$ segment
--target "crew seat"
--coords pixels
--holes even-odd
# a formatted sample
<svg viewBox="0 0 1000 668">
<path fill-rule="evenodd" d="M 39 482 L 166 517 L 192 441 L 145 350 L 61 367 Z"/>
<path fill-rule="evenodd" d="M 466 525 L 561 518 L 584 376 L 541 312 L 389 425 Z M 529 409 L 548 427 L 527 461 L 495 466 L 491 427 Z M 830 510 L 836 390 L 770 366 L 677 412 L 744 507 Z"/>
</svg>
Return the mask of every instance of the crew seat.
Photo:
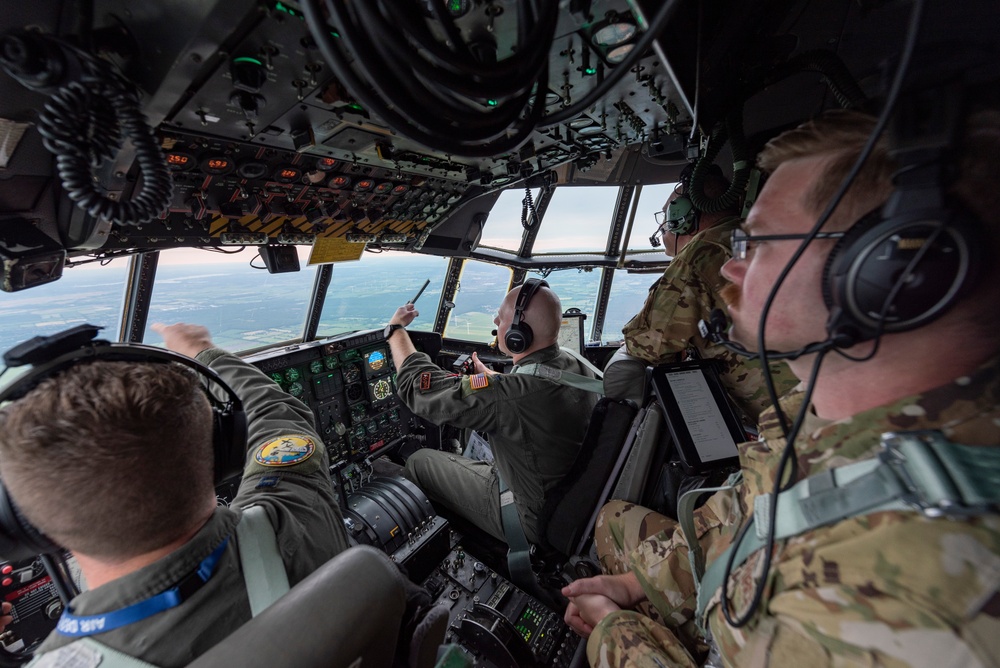
<svg viewBox="0 0 1000 668">
<path fill-rule="evenodd" d="M 392 666 L 407 602 L 403 576 L 385 554 L 373 547 L 359 546 L 347 550 L 332 559 L 296 585 L 269 607 L 189 665 L 189 668 L 270 668 L 274 666 L 295 666 L 299 668 L 347 668 L 351 666 Z M 438 644 L 442 641 L 447 620 L 445 615 L 444 624 L 425 635 L 427 646 L 418 650 L 419 657 L 412 657 L 411 665 L 421 668 L 434 665 Z"/>
</svg>

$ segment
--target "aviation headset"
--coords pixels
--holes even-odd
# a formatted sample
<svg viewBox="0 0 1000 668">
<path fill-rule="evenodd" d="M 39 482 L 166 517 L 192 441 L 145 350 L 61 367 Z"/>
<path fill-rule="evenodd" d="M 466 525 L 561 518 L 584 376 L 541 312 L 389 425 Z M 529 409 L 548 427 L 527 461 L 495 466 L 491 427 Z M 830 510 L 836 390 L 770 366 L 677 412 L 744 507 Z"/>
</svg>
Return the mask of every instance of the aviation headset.
<svg viewBox="0 0 1000 668">
<path fill-rule="evenodd" d="M 830 337 L 849 345 L 887 333 L 912 330 L 935 319 L 952 307 L 976 283 L 982 264 L 982 250 L 986 243 L 983 224 L 946 192 L 948 171 L 954 168 L 945 156 L 949 146 L 959 137 L 960 118 L 959 105 L 952 103 L 939 117 L 945 127 L 940 129 L 937 148 L 928 153 L 926 127 L 911 130 L 905 115 L 896 128 L 904 147 L 894 154 L 900 166 L 893 176 L 895 190 L 886 205 L 859 218 L 838 242 L 826 260 L 822 283 L 824 300 L 830 312 L 827 328 Z"/>
<path fill-rule="evenodd" d="M 36 337 L 15 347 L 3 354 L 8 368 L 30 364 L 30 369 L 0 390 L 0 404 L 22 398 L 45 379 L 56 376 L 72 366 L 100 360 L 145 363 L 180 364 L 193 370 L 203 382 L 213 413 L 213 441 L 215 478 L 216 484 L 240 474 L 243 468 L 246 451 L 247 423 L 241 400 L 215 371 L 191 358 L 163 349 L 145 345 L 113 343 L 94 338 L 101 328 L 93 325 L 81 325 L 47 337 Z M 29 558 L 41 553 L 53 553 L 61 548 L 32 525 L 16 506 L 4 486 L 0 482 L 0 558 L 13 561 Z"/>
<path fill-rule="evenodd" d="M 691 181 L 696 163 L 690 163 L 681 173 L 674 193 L 680 193 L 668 204 L 665 214 L 665 219 L 662 225 L 650 239 L 651 243 L 654 247 L 659 245 L 658 236 L 661 232 L 682 236 L 694 234 L 700 227 L 701 212 L 694 204 L 690 196 Z M 728 182 L 718 165 L 711 164 L 701 178 L 712 178 Z"/>
<path fill-rule="evenodd" d="M 680 236 L 689 235 L 698 230 L 700 219 L 700 213 L 695 207 L 686 191 L 676 197 L 669 203 L 666 214 L 665 231 Z"/>
<path fill-rule="evenodd" d="M 504 337 L 504 344 L 511 353 L 519 354 L 530 348 L 533 341 L 533 334 L 529 325 L 524 322 L 524 313 L 534 295 L 543 287 L 550 287 L 545 280 L 530 278 L 523 283 L 515 304 L 513 317 L 509 328 Z"/>
</svg>

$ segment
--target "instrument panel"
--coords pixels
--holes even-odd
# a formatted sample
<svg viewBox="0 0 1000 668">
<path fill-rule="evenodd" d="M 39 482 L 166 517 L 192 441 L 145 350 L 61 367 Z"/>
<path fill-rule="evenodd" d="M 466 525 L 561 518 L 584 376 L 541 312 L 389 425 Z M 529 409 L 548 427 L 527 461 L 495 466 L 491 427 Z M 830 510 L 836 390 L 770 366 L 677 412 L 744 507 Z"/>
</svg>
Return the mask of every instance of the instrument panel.
<svg viewBox="0 0 1000 668">
<path fill-rule="evenodd" d="M 331 466 L 345 465 L 378 455 L 386 449 L 423 430 L 421 423 L 395 395 L 396 372 L 389 349 L 383 338 L 381 329 L 340 335 L 325 340 L 290 346 L 248 357 L 246 361 L 257 367 L 288 393 L 304 402 L 314 413 L 317 429 L 329 452 Z M 440 339 L 437 335 L 414 332 L 413 337 L 434 348 L 440 348 Z"/>
</svg>

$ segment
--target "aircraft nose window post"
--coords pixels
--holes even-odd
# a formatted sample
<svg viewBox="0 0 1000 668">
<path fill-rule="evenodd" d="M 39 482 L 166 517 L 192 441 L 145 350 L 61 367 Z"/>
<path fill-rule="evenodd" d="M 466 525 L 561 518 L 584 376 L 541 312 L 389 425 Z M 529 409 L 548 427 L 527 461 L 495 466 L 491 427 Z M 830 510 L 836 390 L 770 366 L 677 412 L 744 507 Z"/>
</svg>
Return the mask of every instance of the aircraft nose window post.
<svg viewBox="0 0 1000 668">
<path fill-rule="evenodd" d="M 194 666 L 579 666 L 997 665 L 1000 427 L 998 373 L 1000 254 L 998 8 L 994 0 L 819 3 L 806 0 L 589 0 L 585 2 L 372 0 L 146 2 L 46 0 L 7 4 L 0 25 L 0 321 L 0 528 L 0 665 Z"/>
</svg>

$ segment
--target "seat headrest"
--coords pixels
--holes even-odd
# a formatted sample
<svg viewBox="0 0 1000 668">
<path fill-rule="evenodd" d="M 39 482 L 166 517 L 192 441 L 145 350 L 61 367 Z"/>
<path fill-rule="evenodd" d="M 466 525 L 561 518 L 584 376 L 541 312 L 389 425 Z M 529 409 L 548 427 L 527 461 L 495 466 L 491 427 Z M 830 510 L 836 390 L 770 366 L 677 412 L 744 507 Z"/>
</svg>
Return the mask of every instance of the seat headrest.
<svg viewBox="0 0 1000 668">
<path fill-rule="evenodd" d="M 626 399 L 632 401 L 639 406 L 643 405 L 647 392 L 646 361 L 628 354 L 624 345 L 610 358 L 605 367 L 604 374 L 604 379 L 605 396 L 616 399 Z"/>
</svg>

